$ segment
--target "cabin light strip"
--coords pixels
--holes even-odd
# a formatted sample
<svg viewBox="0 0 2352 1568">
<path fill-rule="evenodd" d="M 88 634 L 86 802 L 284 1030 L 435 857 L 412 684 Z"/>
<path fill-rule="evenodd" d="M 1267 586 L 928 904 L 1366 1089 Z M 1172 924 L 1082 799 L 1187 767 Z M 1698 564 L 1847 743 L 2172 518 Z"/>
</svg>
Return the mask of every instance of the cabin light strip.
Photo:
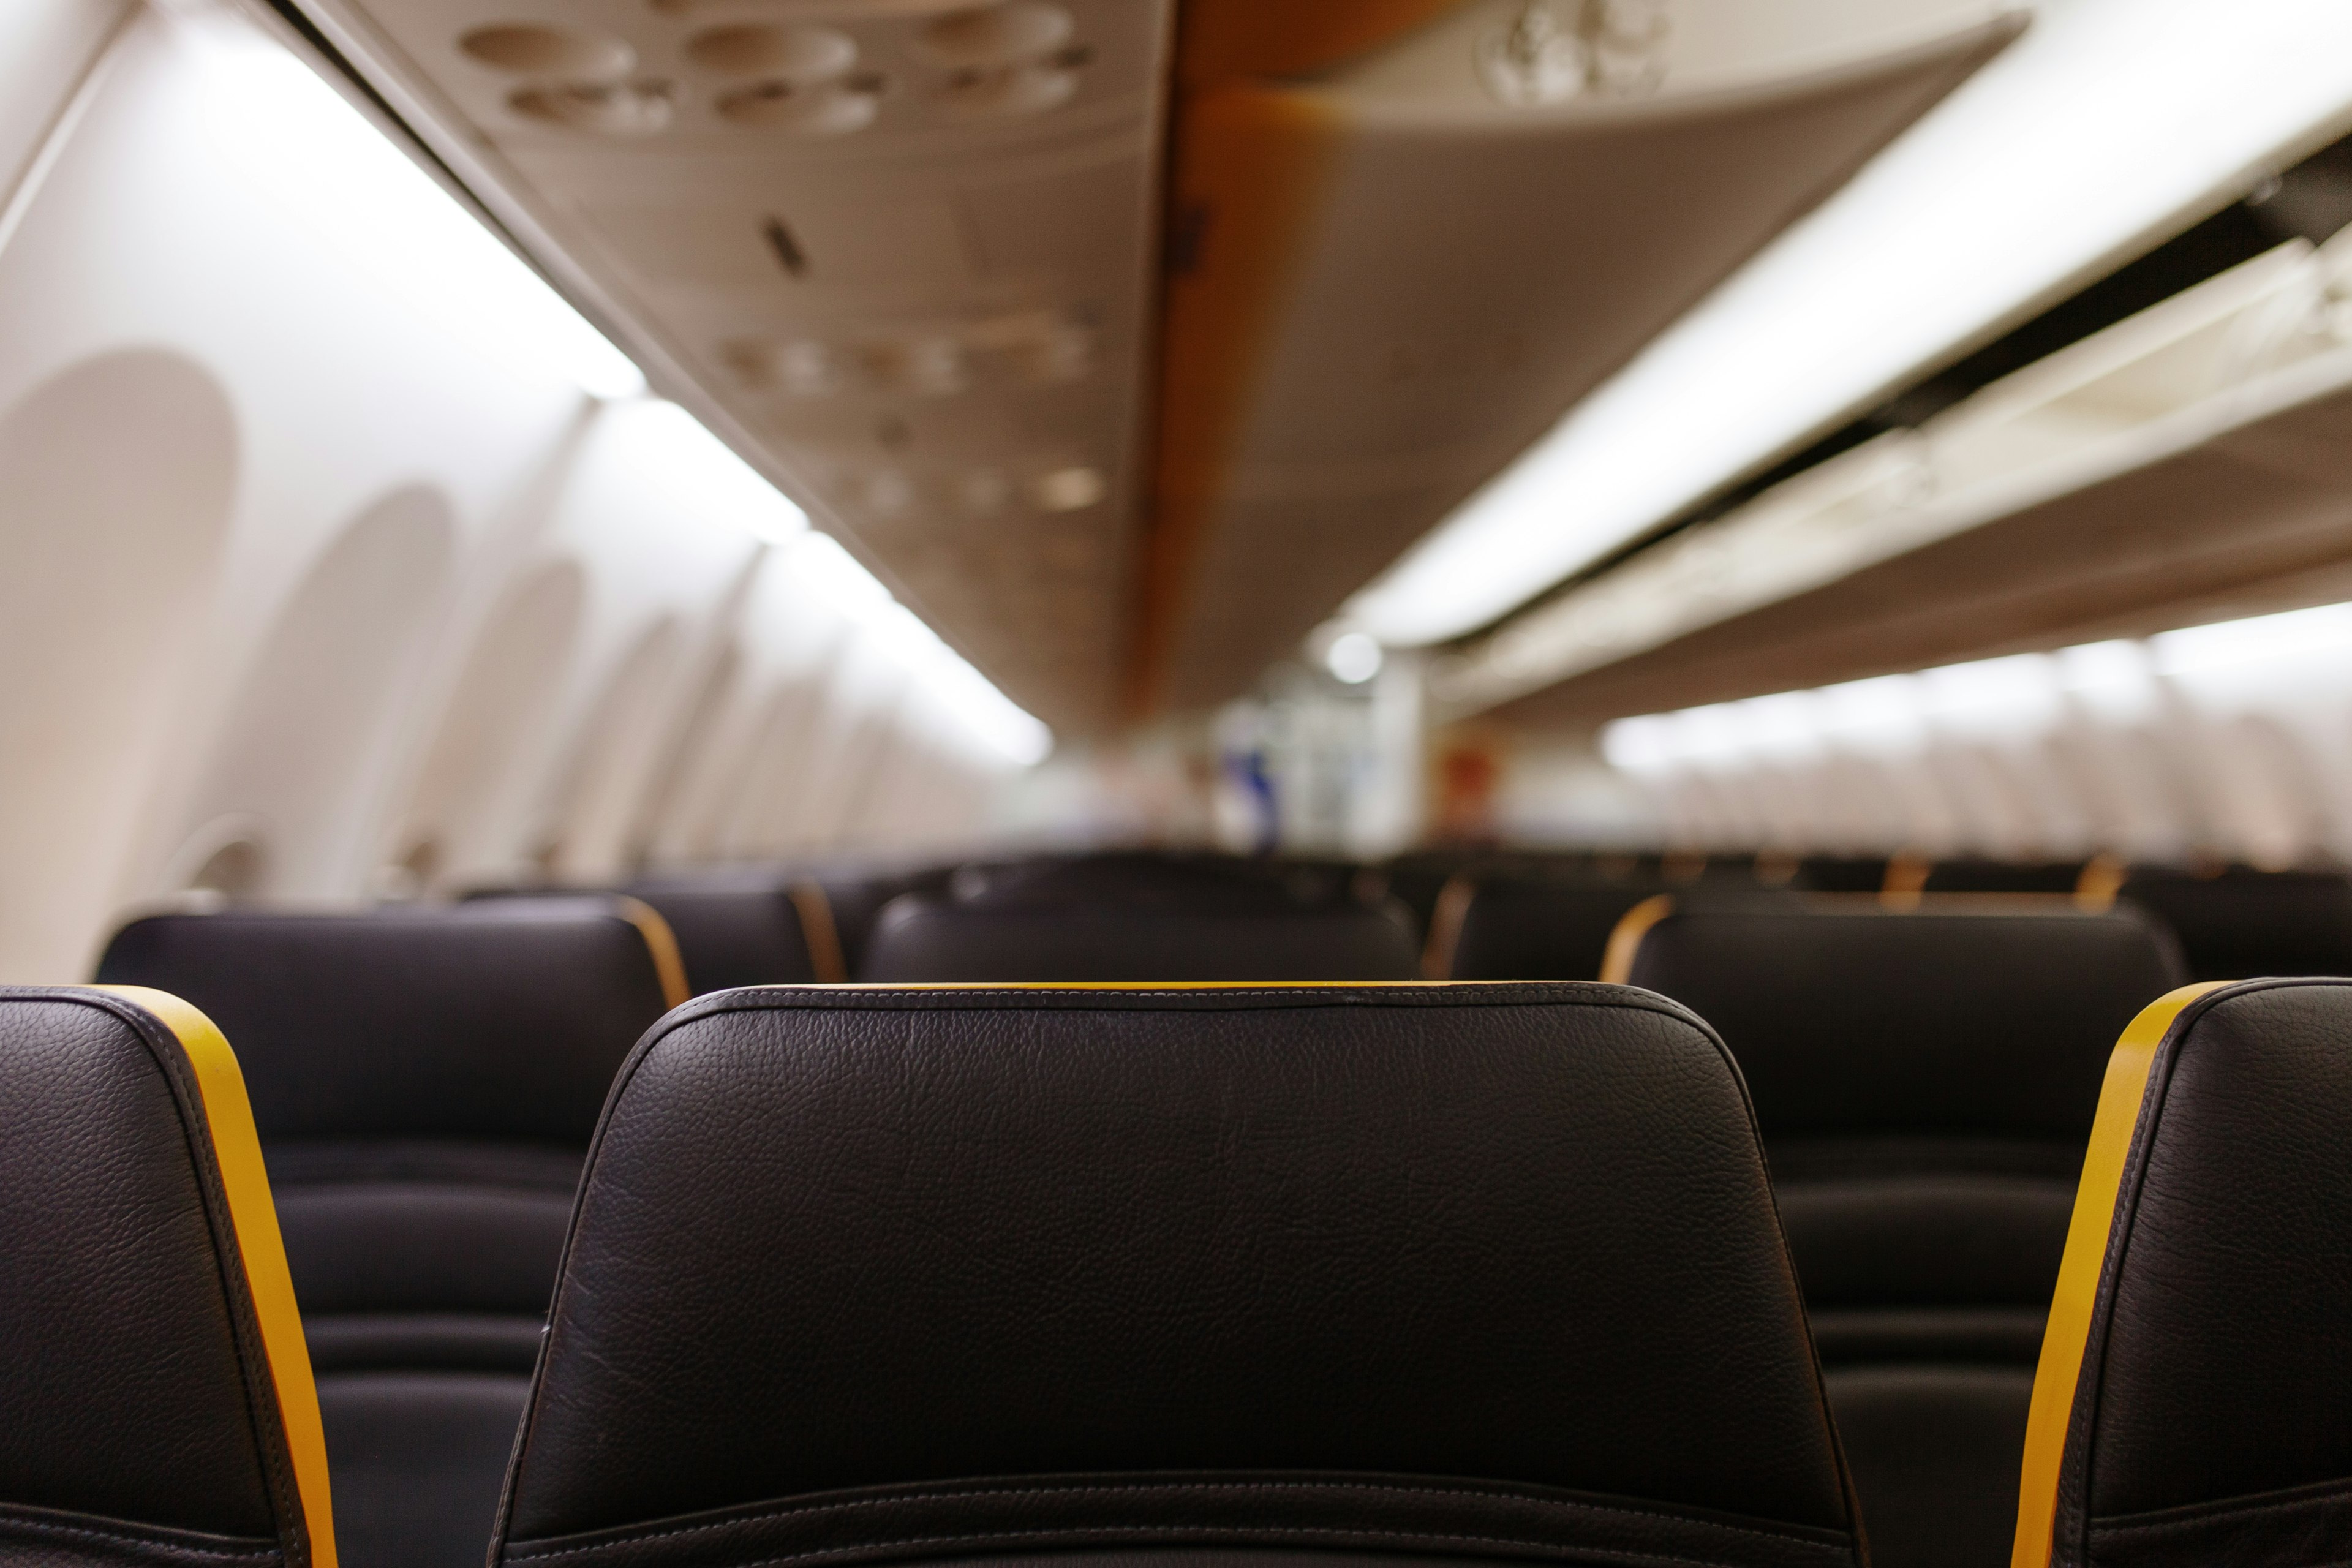
<svg viewBox="0 0 2352 1568">
<path fill-rule="evenodd" d="M 1458 637 L 1493 621 L 1726 484 L 1841 423 L 1918 372 L 1985 340 L 2252 187 L 2263 174 L 2325 144 L 2352 122 L 2352 10 L 2338 0 L 2250 0 L 2220 12 L 2200 0 L 2077 0 L 2042 14 L 2025 36 L 1653 345 L 1355 600 L 1349 617 L 1389 644 L 1421 645 Z"/>
</svg>

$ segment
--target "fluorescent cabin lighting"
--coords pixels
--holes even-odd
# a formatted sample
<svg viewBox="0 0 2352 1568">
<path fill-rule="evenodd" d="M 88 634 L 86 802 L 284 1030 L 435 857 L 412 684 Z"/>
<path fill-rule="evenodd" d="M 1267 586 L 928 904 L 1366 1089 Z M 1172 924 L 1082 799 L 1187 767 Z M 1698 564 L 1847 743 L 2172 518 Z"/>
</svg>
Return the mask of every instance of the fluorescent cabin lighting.
<svg viewBox="0 0 2352 1568">
<path fill-rule="evenodd" d="M 625 418 L 638 461 L 658 476 L 661 485 L 700 514 L 738 524 L 756 537 L 775 544 L 793 540 L 810 531 L 805 512 L 684 408 L 664 400 L 646 400 L 605 412 L 605 418 Z"/>
<path fill-rule="evenodd" d="M 2331 653 L 2352 646 L 2352 605 L 2335 605 L 2191 627 L 2160 634 L 2148 639 L 2155 668 L 2163 675 L 2179 675 L 2275 658 Z"/>
<path fill-rule="evenodd" d="M 2046 0 L 2027 33 L 1675 326 L 1351 602 L 1342 613 L 1388 645 L 1421 645 L 1463 635 L 1494 620 L 1715 490 L 1858 412 L 1935 361 L 2079 286 L 2343 126 L 2352 105 L 2352 5 L 2337 0 Z"/>
<path fill-rule="evenodd" d="M 1051 728 L 1022 709 L 889 594 L 888 590 L 834 539 L 812 531 L 794 542 L 786 563 L 790 570 L 815 577 L 822 599 L 836 606 L 865 633 L 877 638 L 899 664 L 971 737 L 1009 762 L 1024 768 L 1045 761 L 1055 747 Z"/>
<path fill-rule="evenodd" d="M 361 113 L 282 47 L 240 26 L 216 24 L 194 29 L 210 65 L 225 77 L 215 132 L 236 140 L 230 167 L 242 170 L 380 288 L 413 301 L 458 338 L 528 375 L 562 375 L 593 397 L 609 400 L 642 395 L 647 383 L 637 366 Z"/>
</svg>

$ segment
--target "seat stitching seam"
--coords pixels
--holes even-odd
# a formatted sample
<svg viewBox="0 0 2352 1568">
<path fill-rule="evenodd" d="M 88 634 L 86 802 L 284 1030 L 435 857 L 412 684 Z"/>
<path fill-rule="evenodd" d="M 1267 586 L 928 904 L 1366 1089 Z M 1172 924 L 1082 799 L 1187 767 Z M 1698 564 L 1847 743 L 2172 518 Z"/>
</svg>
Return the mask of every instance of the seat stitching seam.
<svg viewBox="0 0 2352 1568">
<path fill-rule="evenodd" d="M 1252 1492 L 1311 1490 L 1387 1493 L 1423 1498 L 1477 1498 L 1579 1512 L 1609 1514 L 1641 1520 L 1666 1520 L 1773 1541 L 1799 1540 L 1791 1534 L 1652 1510 L 1466 1488 L 1420 1488 L 1381 1483 L 1292 1481 L 1286 1482 L 1154 1482 L 1128 1485 L 977 1488 L 793 1507 L 625 1538 L 633 1544 L 802 1516 L 976 1498 L 1024 1498 L 1152 1492 Z M 599 1550 L 614 1542 L 544 1550 L 527 1548 L 510 1554 L 541 1560 Z M 1134 1526 L 1138 1529 L 1253 1529 L 1246 1526 Z M 1130 1528 L 1112 1525 L 1072 1525 L 1071 1530 Z"/>
<path fill-rule="evenodd" d="M 926 999 L 961 994 L 983 998 L 1086 1000 L 1097 996 L 1169 1000 L 1276 997 L 1306 1003 L 1318 1001 L 1318 993 L 1360 1001 L 1388 1000 L 1378 994 L 1392 984 L 1410 988 L 1407 994 L 1426 994 L 1432 987 L 1422 982 L 1365 982 L 1360 986 L 1265 987 L 1217 987 L 1210 991 L 1171 990 L 1118 987 L 1100 992 L 1048 988 L 947 985 L 902 994 L 886 985 L 848 987 L 851 992 L 877 992 L 884 995 L 911 994 Z M 1536 997 L 1473 1002 L 1472 996 L 1460 995 L 1436 999 L 1428 1005 L 1557 1006 L 1568 1005 L 1564 997 Z M 1591 997 L 1587 1005 L 1640 1010 L 1678 1017 L 1675 1012 L 1638 998 Z M 1602 990 L 1602 982 L 1530 982 L 1506 984 L 1556 985 L 1564 989 Z M 797 998 L 781 1004 L 783 1007 L 812 1006 L 830 1011 L 838 1008 L 835 997 L 803 1000 Z M 754 995 L 741 1010 L 751 1010 L 750 1002 L 767 1004 L 757 1010 L 777 1010 L 777 1005 Z M 747 987 L 751 991 L 797 992 L 799 986 Z M 1608 987 L 1619 991 L 1639 988 Z"/>
<path fill-rule="evenodd" d="M 236 1550 L 198 1546 L 158 1540 L 153 1537 L 89 1526 L 70 1526 L 26 1518 L 20 1515 L 0 1512 L 0 1533 L 17 1530 L 54 1535 L 88 1537 L 156 1551 L 219 1559 L 263 1561 L 279 1556 L 279 1550 L 273 1547 Z"/>
<path fill-rule="evenodd" d="M 741 1564 L 738 1568 L 757 1568 L 901 1548 L 958 1545 L 1093 1533 L 1167 1534 L 1295 1535 L 1345 1540 L 1370 1538 L 1411 1542 L 1520 1547 L 1542 1550 L 1597 1552 L 1658 1563 L 1687 1564 L 1694 1568 L 1723 1568 L 1719 1559 L 1706 1559 L 1596 1544 L 1582 1545 L 1507 1537 L 1349 1529 L 1337 1527 L 1102 1525 L 1065 1530 L 1005 1531 L 898 1539 L 761 1558 Z M 530 1561 L 598 1548 L 569 1548 L 562 1552 L 531 1555 Z M 612 1544 L 636 1545 L 657 1535 Z"/>
</svg>

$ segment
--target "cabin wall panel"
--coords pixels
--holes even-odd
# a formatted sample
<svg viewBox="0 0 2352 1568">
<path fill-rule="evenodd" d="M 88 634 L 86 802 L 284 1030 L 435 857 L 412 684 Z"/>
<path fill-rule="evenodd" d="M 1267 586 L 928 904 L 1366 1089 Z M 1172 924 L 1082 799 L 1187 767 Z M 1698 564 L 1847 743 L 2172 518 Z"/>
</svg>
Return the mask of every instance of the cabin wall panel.
<svg viewBox="0 0 2352 1568">
<path fill-rule="evenodd" d="M 97 355 L 61 372 L 0 413 L 0 981 L 64 983 L 82 978 L 92 936 L 106 918 L 148 774 L 175 761 L 163 742 L 178 676 L 224 552 L 237 480 L 238 430 L 226 393 L 194 361 L 151 349 Z"/>
<path fill-rule="evenodd" d="M 423 178 L 279 47 L 226 11 L 142 9 L 111 0 L 25 0 L 0 23 L 0 536 L 10 568 L 1 583 L 0 978 L 76 980 L 123 909 L 205 884 L 320 901 L 551 870 L 583 879 L 622 875 L 696 800 L 760 820 L 727 842 L 826 844 L 840 835 L 859 770 L 835 745 L 870 751 L 875 726 L 960 720 L 877 702 L 909 667 L 802 569 L 799 512 L 667 403 L 588 398 L 558 358 L 524 353 L 428 281 L 383 183 Z M 741 646 L 745 693 L 791 692 L 802 722 L 758 782 L 743 736 L 681 750 L 694 696 L 728 646 Z M 952 772 L 968 818 L 984 819 L 996 770 Z M 713 736 L 753 721 L 724 703 Z"/>
</svg>

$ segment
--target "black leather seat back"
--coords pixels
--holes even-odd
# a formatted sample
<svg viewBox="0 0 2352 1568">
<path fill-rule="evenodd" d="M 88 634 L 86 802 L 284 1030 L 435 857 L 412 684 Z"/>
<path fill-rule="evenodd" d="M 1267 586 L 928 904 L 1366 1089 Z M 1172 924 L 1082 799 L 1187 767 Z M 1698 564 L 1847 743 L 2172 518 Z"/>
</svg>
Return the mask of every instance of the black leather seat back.
<svg viewBox="0 0 2352 1568">
<path fill-rule="evenodd" d="M 1412 916 L 1394 900 L 1354 898 L 1343 879 L 1328 871 L 1297 868 L 1287 874 L 1237 862 L 1136 856 L 1044 862 L 958 874 L 962 890 L 904 895 L 883 910 L 857 978 L 869 983 L 1157 983 L 1217 981 L 1373 981 L 1411 979 L 1419 972 Z"/>
<path fill-rule="evenodd" d="M 756 985 L 842 981 L 847 977 L 830 907 L 821 888 L 781 874 L 753 873 L 685 875 L 639 880 L 625 890 L 658 912 L 677 940 L 690 989 L 697 994 Z"/>
<path fill-rule="evenodd" d="M 1244 987 L 766 991 L 706 998 L 671 1016 L 623 1072 L 590 1162 L 494 1561 L 714 1567 L 804 1558 L 1141 1560 L 1554 1559 L 1794 1564 L 1856 1562 L 1841 1468 L 1739 1080 L 1710 1031 L 1675 1005 L 1612 987 Z"/>
<path fill-rule="evenodd" d="M 1610 879 L 1588 873 L 1517 872 L 1463 873 L 1441 893 L 1432 921 L 1424 971 L 1432 977 L 1459 980 L 1594 980 L 1600 977 L 1610 937 L 1627 910 L 1664 889 L 1655 879 Z"/>
<path fill-rule="evenodd" d="M 1885 888 L 1889 863 L 1886 857 L 1839 856 L 1805 856 L 1798 861 L 1793 880 L 1801 888 L 1827 893 L 1877 893 Z"/>
<path fill-rule="evenodd" d="M 1735 907 L 1678 905 L 1643 935 L 1628 980 L 1681 1000 L 1720 1029 L 1746 1074 L 1768 1147 L 1803 1153 L 1802 1145 L 1907 1139 L 1923 1154 L 1957 1143 L 1980 1144 L 1984 1158 L 2021 1144 L 2059 1143 L 2069 1149 L 2068 1181 L 2089 1128 L 2112 1039 L 2142 1005 L 2180 983 L 2181 968 L 2168 932 L 2133 912 L 2084 915 L 2058 903 L 1989 902 L 1964 910 L 1936 903 L 1910 914 L 1826 899 Z"/>
<path fill-rule="evenodd" d="M 251 911 L 152 916 L 124 927 L 101 958 L 100 980 L 173 990 L 205 1009 L 238 1043 L 314 1362 L 343 1509 L 345 1558 L 352 1568 L 422 1568 L 478 1562 L 545 1313 L 581 1162 L 614 1074 L 633 1044 L 685 989 L 667 933 L 644 908 L 604 898 L 505 899 L 340 915 Z"/>
<path fill-rule="evenodd" d="M 2160 868 L 2138 868 L 2124 882 L 2121 896 L 2150 910 L 2176 933 L 2191 974 L 2198 980 L 2235 980 L 2271 975 L 2352 975 L 2352 879 L 2334 872 L 2266 872 L 2235 867 L 2212 877 Z"/>
<path fill-rule="evenodd" d="M 1877 1561 L 1885 1568 L 1937 1568 L 1993 1560 L 2008 1538 L 2032 1373 L 2110 1042 L 2138 1008 L 2182 979 L 2168 937 L 2137 913 L 2084 914 L 2063 900 L 1931 901 L 1918 913 L 1887 913 L 1870 899 L 1822 899 L 1773 908 L 1694 910 L 1666 914 L 1642 935 L 1627 977 L 1688 1005 L 1719 1028 L 1747 1078 Z"/>
<path fill-rule="evenodd" d="M 956 869 L 945 889 L 961 903 L 994 907 L 1078 902 L 1114 902 L 1188 905 L 1263 904 L 1277 908 L 1333 902 L 1354 895 L 1354 868 L 1339 862 L 1234 856 L 1203 852 L 1130 850 L 1032 857 L 1010 861 L 972 863 Z"/>
<path fill-rule="evenodd" d="M 2083 882 L 2087 863 L 2081 861 L 2013 861 L 1966 858 L 1937 861 L 1927 868 L 1922 888 L 1927 893 L 1998 893 L 2073 895 Z"/>
<path fill-rule="evenodd" d="M 239 1563 L 291 1567 L 334 1562 L 333 1535 L 317 1405 L 252 1125 L 236 1089 L 236 1064 L 215 1031 L 173 998 L 9 987 L 0 990 L 0 1105 L 7 1109 L 0 1161 L 0 1557 L 45 1568 Z"/>
<path fill-rule="evenodd" d="M 2352 982 L 2275 979 L 2171 996 L 2135 1021 L 2116 1051 L 2085 1168 L 2037 1384 L 2018 1523 L 2017 1563 L 2110 1563 L 2147 1568 L 2196 1564 L 2317 1564 L 2352 1558 Z"/>
</svg>

